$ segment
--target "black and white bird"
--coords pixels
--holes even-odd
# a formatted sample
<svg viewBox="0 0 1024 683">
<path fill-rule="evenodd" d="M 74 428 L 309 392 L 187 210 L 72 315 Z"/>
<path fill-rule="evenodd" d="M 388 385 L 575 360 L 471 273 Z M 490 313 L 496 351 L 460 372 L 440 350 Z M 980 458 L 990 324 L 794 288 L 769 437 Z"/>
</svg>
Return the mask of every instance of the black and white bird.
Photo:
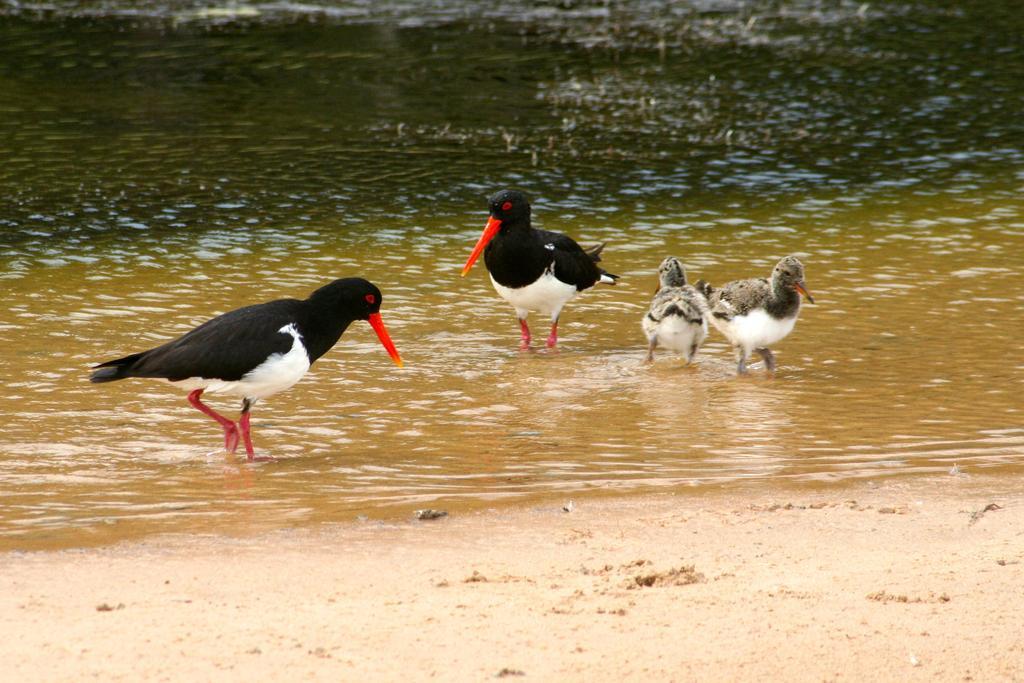
<svg viewBox="0 0 1024 683">
<path fill-rule="evenodd" d="M 793 329 L 801 308 L 801 294 L 814 304 L 814 300 L 805 285 L 803 264 L 793 255 L 781 259 L 774 268 L 770 279 L 758 278 L 734 281 L 716 289 L 702 282 L 700 287 L 710 306 L 712 324 L 730 340 L 736 352 L 738 374 L 745 374 L 747 361 L 755 350 L 763 357 L 767 371 L 772 372 L 777 368 L 774 355 L 768 347 L 786 337 Z"/>
<path fill-rule="evenodd" d="M 653 361 L 655 350 L 659 345 L 683 356 L 687 364 L 691 361 L 708 334 L 708 304 L 703 294 L 687 283 L 686 273 L 683 264 L 675 257 L 666 257 L 658 268 L 659 287 L 642 322 L 642 328 L 648 340 L 647 362 Z"/>
<path fill-rule="evenodd" d="M 562 308 L 580 292 L 598 283 L 614 284 L 618 277 L 598 267 L 603 244 L 585 250 L 569 237 L 559 233 L 536 229 L 531 226 L 531 208 L 527 197 L 520 191 L 503 190 L 490 197 L 490 215 L 484 230 L 462 270 L 462 276 L 466 276 L 482 252 L 493 284 L 498 294 L 515 308 L 521 330 L 521 350 L 529 349 L 531 335 L 526 320 L 530 310 L 550 315 L 551 329 L 547 342 L 549 348 L 556 347 L 558 319 Z"/>
<path fill-rule="evenodd" d="M 225 450 L 235 452 L 241 438 L 250 462 L 255 457 L 250 431 L 250 409 L 257 400 L 290 388 L 302 378 L 314 362 L 334 346 L 348 326 L 355 320 L 367 320 L 394 362 L 401 367 L 402 361 L 384 326 L 380 312 L 381 292 L 375 285 L 361 278 L 337 279 L 316 290 L 306 300 L 282 299 L 245 307 L 219 315 L 180 337 L 158 347 L 95 366 L 89 381 L 100 383 L 134 377 L 159 378 L 190 391 L 188 398 L 191 405 L 219 423 L 224 430 Z M 204 392 L 232 394 L 243 398 L 239 424 L 219 414 L 199 399 Z"/>
</svg>

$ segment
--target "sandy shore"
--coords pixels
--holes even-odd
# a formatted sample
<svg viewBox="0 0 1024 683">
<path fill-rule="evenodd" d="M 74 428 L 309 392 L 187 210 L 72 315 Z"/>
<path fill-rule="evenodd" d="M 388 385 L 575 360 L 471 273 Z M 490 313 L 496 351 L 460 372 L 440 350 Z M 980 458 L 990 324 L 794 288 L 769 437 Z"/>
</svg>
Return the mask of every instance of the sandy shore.
<svg viewBox="0 0 1024 683">
<path fill-rule="evenodd" d="M 506 509 L 428 522 L 366 523 L 240 539 L 174 537 L 105 549 L 0 555 L 0 680 L 129 680 L 480 680 L 497 678 L 544 680 L 1024 680 L 1024 490 L 944 480 L 803 493 L 738 492 L 577 502 L 571 513 L 552 507 Z"/>
</svg>

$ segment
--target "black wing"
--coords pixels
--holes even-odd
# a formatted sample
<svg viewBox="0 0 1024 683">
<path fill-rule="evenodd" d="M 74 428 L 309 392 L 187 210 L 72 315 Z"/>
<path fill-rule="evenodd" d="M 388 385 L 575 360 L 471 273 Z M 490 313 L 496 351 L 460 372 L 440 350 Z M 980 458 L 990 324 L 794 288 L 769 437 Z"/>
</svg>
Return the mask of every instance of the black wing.
<svg viewBox="0 0 1024 683">
<path fill-rule="evenodd" d="M 540 230 L 536 230 L 545 247 L 553 252 L 554 274 L 558 280 L 575 286 L 580 291 L 591 287 L 605 275 L 613 281 L 619 277 L 608 273 L 596 265 L 604 245 L 598 245 L 587 250 L 582 248 L 571 238 L 563 234 Z"/>
<path fill-rule="evenodd" d="M 245 307 L 215 317 L 179 338 L 151 350 L 97 365 L 90 380 L 94 382 L 112 381 L 128 377 L 144 377 L 163 378 L 174 381 L 195 377 L 236 381 L 263 362 L 273 353 L 286 353 L 292 346 L 294 338 L 280 329 L 297 321 L 302 302 L 288 299 Z"/>
</svg>

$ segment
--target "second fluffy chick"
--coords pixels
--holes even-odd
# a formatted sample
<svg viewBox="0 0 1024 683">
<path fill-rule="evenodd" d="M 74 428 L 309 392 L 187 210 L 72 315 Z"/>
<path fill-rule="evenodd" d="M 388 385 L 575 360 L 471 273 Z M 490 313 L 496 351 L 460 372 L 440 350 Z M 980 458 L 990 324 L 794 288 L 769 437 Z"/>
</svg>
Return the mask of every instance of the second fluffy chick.
<svg viewBox="0 0 1024 683">
<path fill-rule="evenodd" d="M 709 332 L 707 318 L 709 310 L 706 298 L 695 288 L 687 283 L 685 270 L 681 262 L 673 257 L 666 257 L 658 268 L 659 288 L 654 296 L 649 310 L 642 320 L 642 328 L 649 342 L 647 361 L 653 361 L 654 351 L 659 345 L 683 356 L 690 363 Z"/>
</svg>

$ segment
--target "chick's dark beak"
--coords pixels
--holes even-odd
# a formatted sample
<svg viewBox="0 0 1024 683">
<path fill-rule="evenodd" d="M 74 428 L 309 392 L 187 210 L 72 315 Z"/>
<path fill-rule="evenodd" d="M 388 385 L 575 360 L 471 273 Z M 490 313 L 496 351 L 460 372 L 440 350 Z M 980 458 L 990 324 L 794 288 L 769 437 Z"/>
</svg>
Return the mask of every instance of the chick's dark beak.
<svg viewBox="0 0 1024 683">
<path fill-rule="evenodd" d="M 807 289 L 805 284 L 802 280 L 794 283 L 794 289 L 804 296 L 811 304 L 815 303 L 814 299 L 810 292 Z"/>
</svg>

